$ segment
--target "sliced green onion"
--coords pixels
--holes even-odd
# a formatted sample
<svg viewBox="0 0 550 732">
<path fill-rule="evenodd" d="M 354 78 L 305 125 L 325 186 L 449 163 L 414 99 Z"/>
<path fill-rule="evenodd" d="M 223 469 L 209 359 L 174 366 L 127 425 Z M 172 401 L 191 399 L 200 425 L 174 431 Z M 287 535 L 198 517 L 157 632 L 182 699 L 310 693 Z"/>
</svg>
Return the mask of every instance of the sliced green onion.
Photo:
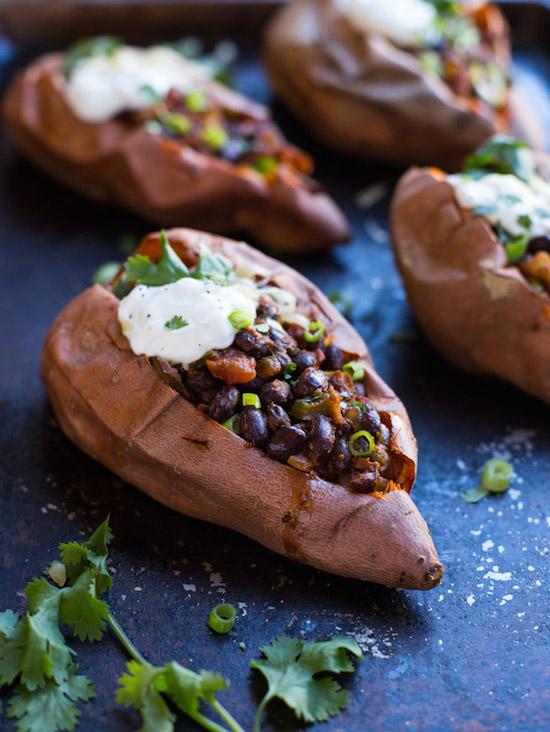
<svg viewBox="0 0 550 732">
<path fill-rule="evenodd" d="M 512 474 L 512 468 L 509 462 L 503 459 L 495 458 L 491 458 L 483 466 L 480 484 L 481 488 L 492 493 L 501 493 L 507 490 Z"/>
<path fill-rule="evenodd" d="M 117 262 L 106 262 L 99 267 L 93 275 L 91 280 L 92 284 L 104 284 L 108 282 L 113 279 L 119 270 L 121 266 L 121 264 Z"/>
<path fill-rule="evenodd" d="M 253 393 L 243 393 L 242 398 L 242 402 L 243 406 L 252 406 L 255 408 L 261 408 L 261 403 L 260 399 L 258 395 Z"/>
<path fill-rule="evenodd" d="M 278 161 L 276 157 L 268 155 L 260 155 L 252 161 L 250 164 L 256 171 L 265 176 L 271 173 L 275 172 L 278 166 Z"/>
<path fill-rule="evenodd" d="M 185 103 L 187 108 L 192 112 L 201 112 L 207 109 L 208 105 L 208 99 L 204 91 L 199 89 L 188 92 L 185 98 Z"/>
<path fill-rule="evenodd" d="M 311 321 L 308 326 L 304 333 L 304 339 L 308 342 L 316 342 L 321 338 L 325 331 L 325 326 L 323 322 L 316 320 L 318 321 Z"/>
<path fill-rule="evenodd" d="M 283 376 L 286 380 L 291 378 L 293 373 L 296 371 L 297 365 L 295 362 L 292 361 L 284 365 L 283 372 Z"/>
<path fill-rule="evenodd" d="M 356 361 L 351 361 L 343 365 L 343 371 L 349 374 L 353 382 L 359 381 L 363 379 L 365 375 L 365 370 L 363 365 Z"/>
<path fill-rule="evenodd" d="M 520 260 L 525 254 L 528 247 L 530 236 L 527 232 L 504 244 L 509 264 L 510 263 L 514 263 Z"/>
<path fill-rule="evenodd" d="M 269 333 L 270 327 L 268 323 L 260 323 L 255 326 L 255 327 L 258 333 L 265 334 Z"/>
<path fill-rule="evenodd" d="M 253 318 L 249 314 L 242 310 L 236 310 L 231 313 L 228 317 L 233 327 L 237 330 L 242 330 L 250 326 L 253 322 Z"/>
<path fill-rule="evenodd" d="M 172 318 L 165 322 L 164 327 L 168 330 L 176 330 L 180 329 L 189 325 L 189 321 L 185 320 L 182 316 L 178 315 L 174 315 Z"/>
<path fill-rule="evenodd" d="M 354 457 L 366 457 L 372 453 L 375 445 L 374 437 L 366 430 L 359 430 L 350 437 L 348 443 L 349 450 Z M 361 449 L 355 446 L 356 442 L 362 438 L 366 439 L 368 443 L 368 449 Z"/>
<path fill-rule="evenodd" d="M 170 113 L 162 116 L 159 120 L 163 126 L 167 128 L 171 131 L 179 135 L 186 135 L 192 128 L 192 123 L 185 115 L 178 113 Z"/>
<path fill-rule="evenodd" d="M 223 427 L 229 430 L 235 434 L 240 434 L 239 421 L 239 414 L 234 414 L 223 423 Z"/>
<path fill-rule="evenodd" d="M 234 606 L 229 603 L 222 603 L 213 608 L 210 613 L 208 620 L 208 626 L 214 631 L 220 634 L 225 634 L 231 631 L 235 624 L 237 617 L 237 612 Z"/>
<path fill-rule="evenodd" d="M 229 140 L 229 137 L 223 127 L 216 125 L 208 125 L 202 130 L 201 137 L 203 141 L 213 149 L 217 151 L 223 148 Z"/>
</svg>

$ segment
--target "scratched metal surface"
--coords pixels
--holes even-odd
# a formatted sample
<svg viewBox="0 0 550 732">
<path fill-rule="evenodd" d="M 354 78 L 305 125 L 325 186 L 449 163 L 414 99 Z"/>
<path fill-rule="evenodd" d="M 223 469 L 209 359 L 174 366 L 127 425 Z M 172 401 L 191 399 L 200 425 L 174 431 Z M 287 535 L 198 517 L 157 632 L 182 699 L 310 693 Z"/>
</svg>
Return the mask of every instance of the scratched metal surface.
<svg viewBox="0 0 550 732">
<path fill-rule="evenodd" d="M 421 338 L 407 343 L 392 341 L 392 334 L 414 326 L 391 259 L 385 223 L 388 197 L 366 213 L 354 204 L 354 195 L 374 181 L 391 181 L 396 174 L 317 152 L 319 177 L 348 213 L 356 231 L 352 244 L 324 257 L 292 262 L 328 292 L 339 289 L 354 298 L 352 320 L 371 347 L 378 368 L 408 406 L 420 447 L 420 469 L 414 496 L 429 523 L 448 573 L 440 587 L 427 594 L 392 590 L 330 576 L 285 560 L 229 531 L 186 518 L 161 507 L 83 455 L 67 441 L 53 422 L 37 372 L 41 344 L 53 316 L 84 287 L 100 262 L 123 257 L 117 245 L 122 235 L 143 235 L 149 226 L 135 217 L 94 205 L 53 182 L 16 155 L 2 132 L 0 152 L 0 300 L 2 316 L 0 398 L 0 607 L 24 608 L 20 589 L 54 557 L 57 542 L 85 534 L 110 512 L 116 536 L 112 559 L 117 569 L 110 603 L 136 643 L 153 663 L 174 658 L 193 667 L 221 670 L 233 683 L 222 699 L 248 730 L 261 686 L 249 677 L 248 664 L 261 645 L 282 631 L 313 640 L 339 632 L 355 635 L 367 654 L 352 683 L 351 702 L 346 713 L 323 726 L 326 732 L 376 730 L 541 730 L 550 726 L 547 577 L 549 517 L 550 437 L 548 408 L 501 383 L 466 375 L 447 365 Z M 95 680 L 98 698 L 83 707 L 80 731 L 136 729 L 136 719 L 114 703 L 114 678 L 122 671 L 125 657 L 109 637 L 102 644 L 75 644 L 81 669 Z M 519 82 L 545 120 L 550 121 L 550 57 L 543 52 L 550 36 L 550 17 L 537 14 L 535 22 L 512 6 Z M 463 503 L 458 493 L 475 483 L 479 466 L 495 451 L 510 456 L 517 476 L 508 494 L 471 506 Z M 240 605 L 240 618 L 233 636 L 214 637 L 204 625 L 210 608 L 223 597 Z M 244 54 L 236 70 L 237 87 L 268 102 L 268 87 L 251 54 Z M 276 106 L 277 117 L 290 138 L 311 149 L 309 137 Z M 2 82 L 23 59 L 2 45 Z M 265 729 L 295 729 L 283 711 L 275 707 Z M 12 730 L 12 723 L 0 719 L 0 729 Z M 258 490 L 269 490 L 258 474 Z"/>
</svg>

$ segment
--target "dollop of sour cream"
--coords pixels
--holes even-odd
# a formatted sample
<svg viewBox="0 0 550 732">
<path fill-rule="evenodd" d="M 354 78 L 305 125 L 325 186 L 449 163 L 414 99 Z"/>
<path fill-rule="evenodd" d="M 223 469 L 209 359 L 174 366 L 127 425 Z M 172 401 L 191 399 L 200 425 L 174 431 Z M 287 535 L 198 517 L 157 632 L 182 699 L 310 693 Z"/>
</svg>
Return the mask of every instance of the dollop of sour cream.
<svg viewBox="0 0 550 732">
<path fill-rule="evenodd" d="M 400 46 L 409 47 L 421 47 L 436 42 L 440 36 L 434 25 L 437 14 L 434 5 L 423 0 L 340 0 L 346 14 L 350 21 L 359 31 L 379 33 Z"/>
<path fill-rule="evenodd" d="M 220 286 L 208 281 L 186 277 L 169 284 L 157 287 L 137 286 L 119 303 L 118 318 L 124 335 L 128 338 L 132 351 L 138 355 L 155 356 L 187 367 L 213 349 L 224 349 L 231 345 L 237 332 L 228 318 L 234 311 L 244 311 L 251 319 L 255 319 L 260 291 L 253 284 L 241 283 Z M 187 324 L 177 328 L 170 329 L 167 324 L 177 316 Z"/>
<path fill-rule="evenodd" d="M 528 183 L 513 175 L 489 174 L 475 180 L 466 174 L 448 176 L 448 180 L 454 189 L 456 198 L 461 208 L 475 210 L 493 225 L 500 226 L 510 235 L 517 236 L 528 232 L 531 237 L 550 235 L 550 184 L 539 176 L 533 175 Z"/>
<path fill-rule="evenodd" d="M 99 54 L 80 60 L 72 72 L 65 88 L 65 98 L 76 116 L 86 122 L 100 123 L 108 120 L 125 110 L 139 110 L 151 104 L 151 90 L 162 97 L 172 88 L 184 93 L 209 78 L 205 65 L 186 59 L 170 47 L 156 46 L 142 49 L 123 45 L 111 55 Z"/>
</svg>

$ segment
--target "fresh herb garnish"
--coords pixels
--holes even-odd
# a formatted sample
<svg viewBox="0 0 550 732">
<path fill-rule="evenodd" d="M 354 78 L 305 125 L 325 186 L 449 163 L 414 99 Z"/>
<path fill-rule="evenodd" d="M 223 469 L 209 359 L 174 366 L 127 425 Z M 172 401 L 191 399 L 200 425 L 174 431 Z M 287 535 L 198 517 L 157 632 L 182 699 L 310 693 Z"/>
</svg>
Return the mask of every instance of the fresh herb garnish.
<svg viewBox="0 0 550 732">
<path fill-rule="evenodd" d="M 150 84 L 143 84 L 139 87 L 139 91 L 144 95 L 147 96 L 151 103 L 155 103 L 161 101 L 162 97 Z"/>
<path fill-rule="evenodd" d="M 242 310 L 236 310 L 231 313 L 228 317 L 231 324 L 235 330 L 242 330 L 247 328 L 253 323 L 253 318 L 249 314 Z"/>
<path fill-rule="evenodd" d="M 310 343 L 318 341 L 321 338 L 325 331 L 325 324 L 321 321 L 318 320 L 310 322 L 304 332 L 304 337 L 305 341 Z"/>
<path fill-rule="evenodd" d="M 192 112 L 198 113 L 204 111 L 208 108 L 208 99 L 204 91 L 199 89 L 188 92 L 185 98 L 185 104 L 188 109 Z"/>
<path fill-rule="evenodd" d="M 165 323 L 164 327 L 169 330 L 176 330 L 180 329 L 189 325 L 189 321 L 185 320 L 181 315 L 175 315 Z"/>
<path fill-rule="evenodd" d="M 251 662 L 251 668 L 256 669 L 264 676 L 268 686 L 267 691 L 258 708 L 254 726 L 254 732 L 259 732 L 266 707 L 274 699 L 278 699 L 285 703 L 295 714 L 298 718 L 306 722 L 324 721 L 342 711 L 348 704 L 348 692 L 333 678 L 336 674 L 353 672 L 354 668 L 350 655 L 362 660 L 363 656 L 357 642 L 350 638 L 338 637 L 328 641 L 310 643 L 282 635 L 275 639 L 268 645 L 260 648 L 265 658 Z"/>
<path fill-rule="evenodd" d="M 505 249 L 508 261 L 511 264 L 515 263 L 522 259 L 528 249 L 530 237 L 529 233 L 527 232 L 502 243 Z"/>
<path fill-rule="evenodd" d="M 242 402 L 243 406 L 251 406 L 257 409 L 261 409 L 261 403 L 260 398 L 257 394 L 253 393 L 243 393 L 242 398 Z"/>
<path fill-rule="evenodd" d="M 213 252 L 206 248 L 204 248 L 201 253 L 199 260 L 191 275 L 196 279 L 213 281 L 214 283 L 222 285 L 226 284 L 229 277 L 233 270 L 233 266 L 229 260 L 221 254 Z"/>
<path fill-rule="evenodd" d="M 366 430 L 359 430 L 352 434 L 348 441 L 349 452 L 355 457 L 368 457 L 372 452 L 375 446 L 375 441 L 373 436 Z"/>
<path fill-rule="evenodd" d="M 512 476 L 512 467 L 508 461 L 498 458 L 490 458 L 484 465 L 482 469 L 480 484 L 461 493 L 462 499 L 468 503 L 477 503 L 491 493 L 503 493 L 508 489 L 510 480 Z"/>
<path fill-rule="evenodd" d="M 350 361 L 343 365 L 343 371 L 349 374 L 353 382 L 359 381 L 363 379 L 365 374 L 365 370 L 363 365 L 357 361 Z"/>
<path fill-rule="evenodd" d="M 157 264 L 153 263 L 149 257 L 138 253 L 129 257 L 125 265 L 125 277 L 129 281 L 148 286 L 159 286 L 172 283 L 184 277 L 190 276 L 189 270 L 175 252 L 170 245 L 165 231 L 161 231 L 160 238 L 161 255 Z"/>
<path fill-rule="evenodd" d="M 221 603 L 213 608 L 208 619 L 208 626 L 217 633 L 222 634 L 229 633 L 234 627 L 237 617 L 237 613 L 235 607 L 229 603 Z"/>
<path fill-rule="evenodd" d="M 470 155 L 466 160 L 464 171 L 482 171 L 487 173 L 512 174 L 524 181 L 528 182 L 534 173 L 534 160 L 527 143 L 502 135 L 496 135 Z"/>
<path fill-rule="evenodd" d="M 167 113 L 160 116 L 158 120 L 161 125 L 165 128 L 177 135 L 185 135 L 192 130 L 192 124 L 188 117 L 180 113 Z"/>
<path fill-rule="evenodd" d="M 273 173 L 277 170 L 279 164 L 277 159 L 275 156 L 267 155 L 260 155 L 250 162 L 249 165 L 262 175 L 266 176 Z"/>
<path fill-rule="evenodd" d="M 201 133 L 201 139 L 211 148 L 215 151 L 219 151 L 226 145 L 230 138 L 222 126 L 210 124 L 204 127 Z"/>
<path fill-rule="evenodd" d="M 100 266 L 94 273 L 91 279 L 91 284 L 105 284 L 113 279 L 122 265 L 118 262 L 106 262 Z"/>
<path fill-rule="evenodd" d="M 532 224 L 532 220 L 530 216 L 526 214 L 522 214 L 517 217 L 517 223 L 524 228 L 529 229 L 531 228 Z"/>
<path fill-rule="evenodd" d="M 95 37 L 83 39 L 70 47 L 65 54 L 62 66 L 62 71 L 66 77 L 69 77 L 79 62 L 83 59 L 98 55 L 113 56 L 123 43 L 119 39 L 111 36 L 98 36 Z"/>
</svg>

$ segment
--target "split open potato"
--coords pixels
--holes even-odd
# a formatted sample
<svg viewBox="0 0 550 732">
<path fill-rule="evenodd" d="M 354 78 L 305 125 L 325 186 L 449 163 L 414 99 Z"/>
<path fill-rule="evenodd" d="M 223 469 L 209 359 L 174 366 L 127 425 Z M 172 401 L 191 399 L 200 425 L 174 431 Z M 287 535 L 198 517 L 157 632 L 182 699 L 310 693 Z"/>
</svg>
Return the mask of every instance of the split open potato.
<svg viewBox="0 0 550 732">
<path fill-rule="evenodd" d="M 244 244 L 184 228 L 148 235 L 111 284 L 92 286 L 68 304 L 52 325 L 43 351 L 42 376 L 61 428 L 74 443 L 121 477 L 163 503 L 187 515 L 229 527 L 290 558 L 330 572 L 395 587 L 430 589 L 440 581 L 443 571 L 426 524 L 409 496 L 416 473 L 417 448 L 405 407 L 376 372 L 366 346 L 354 329 L 312 283 L 290 268 Z M 212 297 L 220 311 L 209 306 Z"/>
<path fill-rule="evenodd" d="M 542 137 L 537 124 L 528 114 L 529 104 L 521 103 L 509 83 L 510 53 L 509 30 L 501 11 L 491 3 L 435 3 L 424 0 L 296 0 L 278 12 L 266 32 L 265 59 L 269 74 L 278 95 L 297 117 L 328 147 L 354 155 L 366 156 L 397 164 L 437 164 L 453 169 L 459 166 L 466 155 L 495 133 L 510 131 L 538 143 Z"/>
<path fill-rule="evenodd" d="M 126 208 L 163 226 L 186 225 L 223 233 L 243 233 L 276 250 L 293 253 L 319 250 L 349 238 L 349 227 L 340 209 L 311 177 L 312 160 L 306 153 L 288 144 L 270 118 L 267 108 L 211 79 L 206 65 L 183 58 L 176 50 L 163 46 L 139 49 L 121 45 L 114 39 L 102 37 L 81 42 L 64 54 L 55 53 L 40 57 L 14 79 L 4 100 L 4 120 L 18 148 L 51 175 L 93 199 Z"/>
</svg>

